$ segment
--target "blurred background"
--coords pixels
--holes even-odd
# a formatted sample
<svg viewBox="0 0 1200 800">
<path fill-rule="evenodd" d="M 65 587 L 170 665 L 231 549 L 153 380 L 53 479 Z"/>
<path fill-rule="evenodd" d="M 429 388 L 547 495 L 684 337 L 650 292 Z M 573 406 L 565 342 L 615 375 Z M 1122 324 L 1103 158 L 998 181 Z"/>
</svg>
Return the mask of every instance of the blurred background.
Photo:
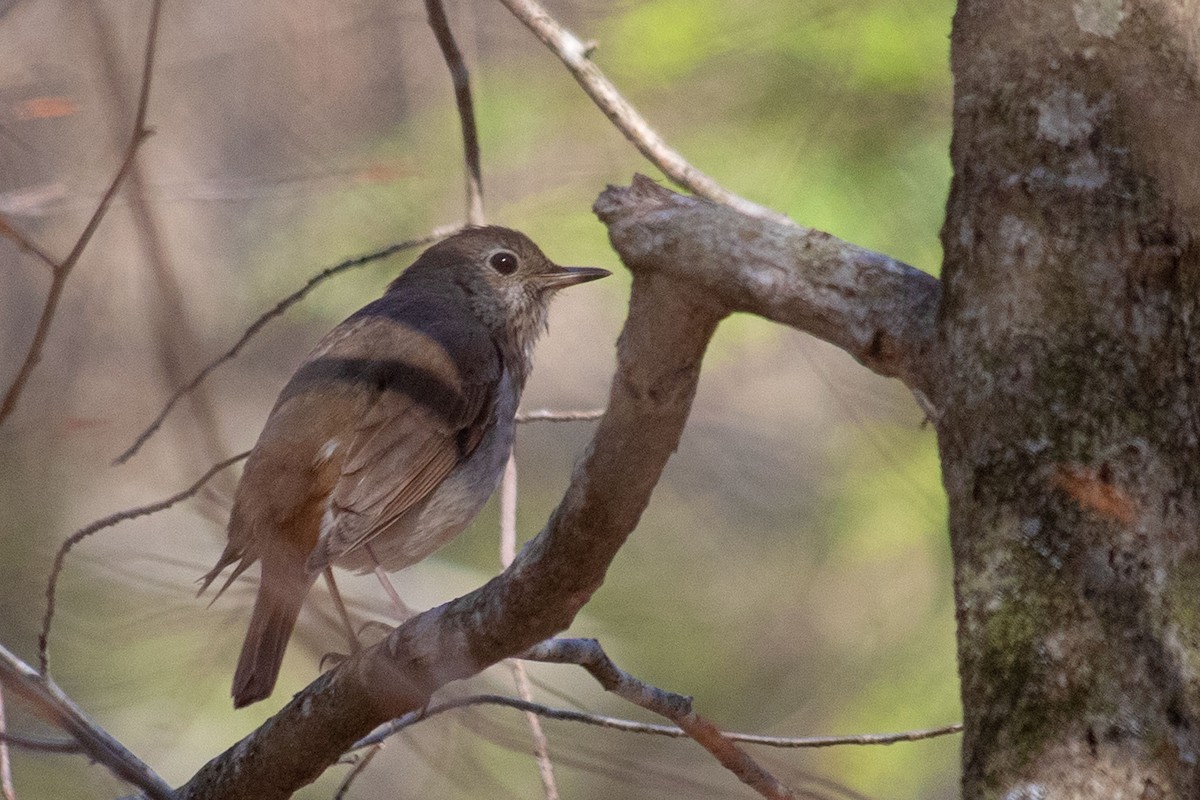
<svg viewBox="0 0 1200 800">
<path fill-rule="evenodd" d="M 59 542 L 92 519 L 176 493 L 223 457 L 250 448 L 283 382 L 324 331 L 375 296 L 416 252 L 373 263 L 324 284 L 211 377 L 126 466 L 111 465 L 176 388 L 234 342 L 255 318 L 329 264 L 464 219 L 461 145 L 450 80 L 418 0 L 206 2 L 165 4 L 149 109 L 153 136 L 69 281 L 42 361 L 0 438 L 0 643 L 33 660 L 47 573 Z M 958 721 L 951 573 L 934 436 L 906 391 L 815 339 L 753 318 L 726 321 L 710 349 L 690 424 L 642 522 L 570 633 L 598 637 L 619 665 L 648 682 L 695 697 L 697 709 L 727 729 L 786 735 L 887 732 Z M 582 39 L 598 42 L 594 59 L 675 148 L 730 189 L 816 227 L 936 273 L 941 258 L 938 234 L 949 177 L 949 0 L 553 0 L 547 6 Z M 236 468 L 175 509 L 103 532 L 79 545 L 66 564 L 50 650 L 52 675 L 94 718 L 175 785 L 258 724 L 316 675 L 321 654 L 346 649 L 325 597 L 314 593 L 272 699 L 235 714 L 227 690 L 256 582 L 251 574 L 211 606 L 195 596 L 195 580 L 218 558 Z M 607 266 L 616 277 L 563 294 L 556 303 L 523 407 L 579 410 L 604 405 L 629 283 L 589 206 L 606 183 L 627 184 L 636 170 L 661 178 L 612 127 L 550 53 L 496 2 L 446 0 L 453 28 L 473 73 L 488 219 L 526 231 L 559 263 Z M 0 216 L 55 257 L 65 257 L 111 178 L 130 134 L 150 6 L 148 0 L 0 0 Z M 526 798 L 543 796 L 522 716 L 485 706 L 435 717 L 392 741 L 353 784 L 348 797 Z M 546 721 L 563 798 L 752 797 L 695 744 Z M 956 798 L 958 738 L 885 747 L 751 752 L 787 783 L 816 797 Z M 538 423 L 518 432 L 521 537 L 536 535 L 560 496 L 594 423 Z M 408 604 L 423 609 L 476 587 L 498 570 L 495 501 L 464 536 L 396 580 Z M 0 237 L 0 387 L 7 387 L 25 354 L 50 282 L 46 266 Z M 15 752 L 13 769 L 19 798 L 114 798 L 128 789 L 84 758 Z M 604 692 L 578 669 L 531 665 L 538 701 L 658 722 Z M 374 579 L 344 581 L 357 619 L 388 619 L 389 608 Z M 445 695 L 513 691 L 507 668 L 446 689 Z M 52 733 L 10 698 L 8 723 L 14 732 Z M 300 797 L 332 798 L 347 769 L 336 767 Z"/>
</svg>

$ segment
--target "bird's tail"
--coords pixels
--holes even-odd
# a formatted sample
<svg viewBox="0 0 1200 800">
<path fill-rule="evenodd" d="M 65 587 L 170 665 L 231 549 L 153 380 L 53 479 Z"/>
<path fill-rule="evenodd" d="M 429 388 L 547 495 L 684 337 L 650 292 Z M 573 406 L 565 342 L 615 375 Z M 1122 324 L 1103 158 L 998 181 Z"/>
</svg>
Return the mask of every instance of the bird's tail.
<svg viewBox="0 0 1200 800">
<path fill-rule="evenodd" d="M 304 558 L 289 557 L 264 557 L 258 593 L 233 680 L 231 691 L 235 708 L 240 708 L 265 698 L 271 694 L 277 679 L 287 645 L 307 593 L 313 581 L 306 568 Z"/>
</svg>

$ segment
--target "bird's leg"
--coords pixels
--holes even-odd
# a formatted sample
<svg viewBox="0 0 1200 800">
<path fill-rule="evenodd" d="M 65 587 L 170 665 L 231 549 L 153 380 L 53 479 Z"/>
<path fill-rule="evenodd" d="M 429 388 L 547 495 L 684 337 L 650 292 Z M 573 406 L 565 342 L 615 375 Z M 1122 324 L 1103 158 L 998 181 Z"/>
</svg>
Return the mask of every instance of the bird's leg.
<svg viewBox="0 0 1200 800">
<path fill-rule="evenodd" d="M 364 542 L 363 547 L 368 555 L 375 564 L 374 573 L 397 610 L 397 618 L 402 621 L 414 616 L 415 612 L 404 603 L 397 592 L 374 552 L 369 542 Z"/>
<path fill-rule="evenodd" d="M 332 599 L 336 609 L 345 627 L 348 638 L 351 653 L 355 653 L 362 648 L 352 623 L 346 606 L 338 588 L 332 571 L 332 567 L 326 566 L 323 573 Z"/>
</svg>

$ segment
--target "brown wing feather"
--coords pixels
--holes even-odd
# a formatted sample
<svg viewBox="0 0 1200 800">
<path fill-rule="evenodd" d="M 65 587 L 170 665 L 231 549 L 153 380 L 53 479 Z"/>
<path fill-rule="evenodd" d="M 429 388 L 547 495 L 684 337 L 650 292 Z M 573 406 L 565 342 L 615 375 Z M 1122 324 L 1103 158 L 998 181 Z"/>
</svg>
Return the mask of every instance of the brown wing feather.
<svg viewBox="0 0 1200 800">
<path fill-rule="evenodd" d="M 322 568 L 371 539 L 429 495 L 474 450 L 494 422 L 495 394 L 503 366 L 496 348 L 484 330 L 463 330 L 453 340 L 453 353 L 447 346 L 422 348 L 421 371 L 438 379 L 436 389 L 419 381 L 401 383 L 379 392 L 369 410 L 363 415 L 345 451 L 341 474 L 328 500 L 334 516 L 308 563 L 310 571 Z"/>
</svg>

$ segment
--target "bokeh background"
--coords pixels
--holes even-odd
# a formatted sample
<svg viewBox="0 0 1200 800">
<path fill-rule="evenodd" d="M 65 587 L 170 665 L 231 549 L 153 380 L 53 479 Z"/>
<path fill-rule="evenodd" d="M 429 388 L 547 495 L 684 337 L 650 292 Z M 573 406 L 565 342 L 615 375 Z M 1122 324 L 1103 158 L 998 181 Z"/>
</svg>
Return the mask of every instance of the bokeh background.
<svg viewBox="0 0 1200 800">
<path fill-rule="evenodd" d="M 461 145 L 449 78 L 418 0 L 210 0 L 166 4 L 148 116 L 155 134 L 69 282 L 44 358 L 15 413 L 0 429 L 0 643 L 32 659 L 47 573 L 59 542 L 92 519 L 178 492 L 217 460 L 250 447 L 282 383 L 323 332 L 372 297 L 416 255 L 410 252 L 336 278 L 261 333 L 237 360 L 220 368 L 127 466 L 110 464 L 183 381 L 232 344 L 256 317 L 330 263 L 463 220 Z M 906 392 L 813 338 L 747 317 L 726 321 L 709 351 L 691 422 L 641 524 L 571 633 L 598 637 L 621 666 L 649 682 L 696 697 L 696 707 L 725 728 L 788 735 L 896 731 L 958 720 L 950 562 L 933 434 Z M 809 224 L 936 273 L 941 256 L 937 238 L 949 176 L 949 0 L 553 0 L 548 7 L 582 39 L 596 40 L 598 63 L 673 145 L 730 189 Z M 259 723 L 315 675 L 321 653 L 346 649 L 323 598 L 314 594 L 273 699 L 235 714 L 226 693 L 255 585 L 251 575 L 210 607 L 195 595 L 195 580 L 218 557 L 236 470 L 183 506 L 101 533 L 77 547 L 64 572 L 50 652 L 53 676 L 93 717 L 176 785 Z M 660 177 L 609 124 L 550 53 L 496 2 L 447 0 L 452 24 L 473 72 L 489 220 L 525 230 L 559 263 L 604 265 L 617 275 L 560 296 L 523 407 L 577 409 L 603 405 L 629 283 L 589 206 L 599 191 L 640 171 Z M 112 175 L 129 134 L 149 10 L 148 0 L 3 0 L 0 12 L 0 216 L 54 255 L 65 256 Z M 354 784 L 349 797 L 525 798 L 542 796 L 523 721 L 515 711 L 486 707 L 433 718 L 393 741 Z M 564 798 L 751 797 L 750 793 L 693 744 L 545 722 Z M 953 738 L 887 747 L 752 752 L 787 782 L 818 797 L 945 798 L 957 796 L 958 740 Z M 592 423 L 526 425 L 518 437 L 521 536 L 535 535 L 560 497 Z M 495 501 L 464 536 L 397 580 L 410 606 L 428 607 L 477 586 L 498 570 Z M 50 280 L 45 266 L 0 238 L 0 386 L 7 386 L 26 350 Z M 80 757 L 13 753 L 21 800 L 116 797 L 128 789 Z M 532 665 L 540 701 L 642 719 L 649 716 L 605 694 L 577 669 Z M 374 580 L 345 581 L 359 619 L 389 616 Z M 513 691 L 504 668 L 446 691 Z M 331 798 L 346 769 L 336 767 L 300 797 Z M 52 733 L 10 699 L 12 730 Z"/>
</svg>

